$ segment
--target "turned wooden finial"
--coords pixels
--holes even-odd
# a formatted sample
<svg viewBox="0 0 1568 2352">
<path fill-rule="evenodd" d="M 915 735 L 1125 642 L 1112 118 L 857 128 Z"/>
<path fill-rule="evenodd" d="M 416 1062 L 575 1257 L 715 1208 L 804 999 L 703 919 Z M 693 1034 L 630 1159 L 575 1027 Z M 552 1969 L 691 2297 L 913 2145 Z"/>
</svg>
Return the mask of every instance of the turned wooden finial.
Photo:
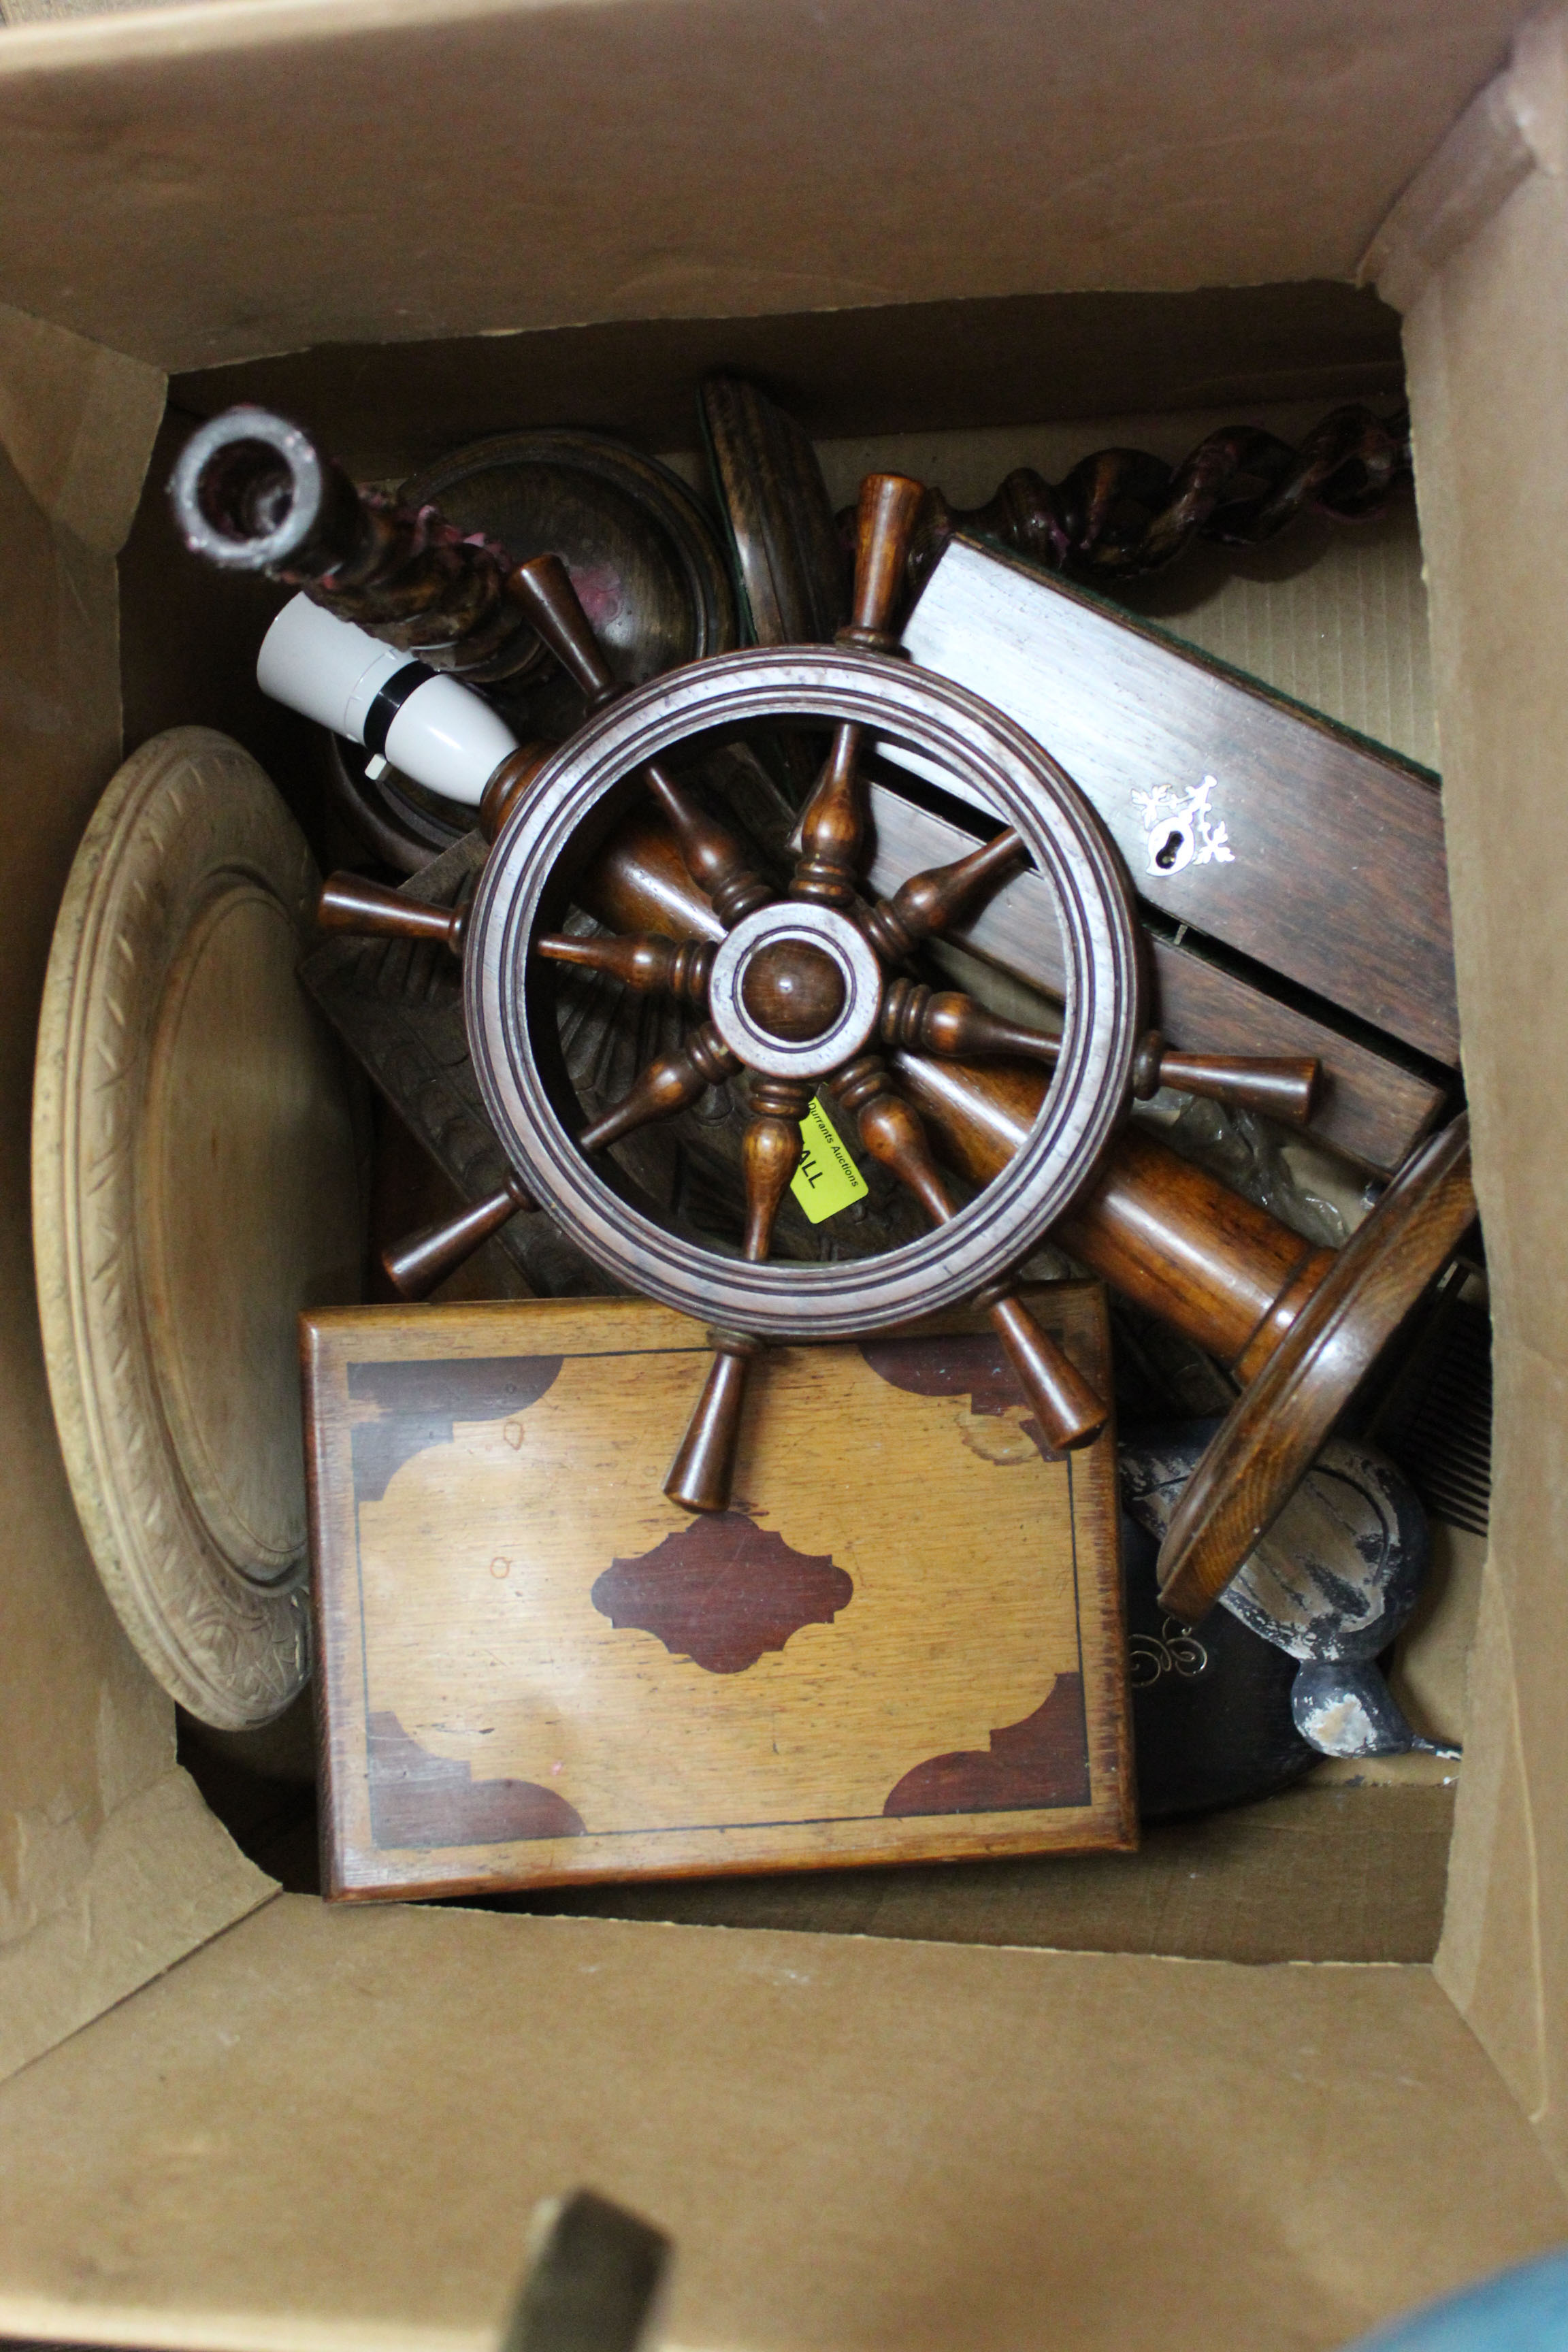
<svg viewBox="0 0 1568 2352">
<path fill-rule="evenodd" d="M 837 635 L 838 643 L 859 650 L 890 654 L 900 650 L 893 626 L 902 590 L 909 548 L 924 494 L 922 486 L 904 476 L 869 475 L 862 485 L 858 518 L 858 546 L 852 619 Z M 827 761 L 800 822 L 803 849 L 791 887 L 791 896 L 841 908 L 853 903 L 865 824 L 864 788 L 859 776 L 860 728 L 847 723 L 837 728 Z"/>
<path fill-rule="evenodd" d="M 467 905 L 452 908 L 421 902 L 350 872 L 337 872 L 323 884 L 317 904 L 317 921 L 323 929 L 415 940 L 437 940 L 460 958 L 468 910 Z"/>
<path fill-rule="evenodd" d="M 1053 1067 L 1060 1056 L 1060 1036 L 1025 1028 L 992 1013 L 962 991 L 939 991 L 900 976 L 887 985 L 877 1033 L 882 1044 L 891 1049 L 932 1053 L 955 1058 L 1005 1056 L 1033 1061 Z"/>
<path fill-rule="evenodd" d="M 762 1350 L 763 1342 L 749 1335 L 714 1330 L 710 1336 L 714 1349 L 713 1361 L 665 1486 L 665 1494 L 679 1506 L 693 1512 L 718 1512 L 728 1508 L 751 1362 Z"/>
<path fill-rule="evenodd" d="M 382 1265 L 395 1288 L 407 1300 L 422 1300 L 519 1212 L 533 1210 L 537 1205 L 515 1175 L 509 1174 L 505 1184 L 495 1192 L 448 1218 L 420 1230 L 382 1254 Z"/>
<path fill-rule="evenodd" d="M 836 634 L 838 644 L 890 654 L 899 650 L 899 638 L 893 627 L 903 595 L 908 553 L 927 493 L 923 485 L 910 478 L 894 473 L 869 474 L 862 482 L 857 512 L 855 578 L 851 620 Z"/>
</svg>

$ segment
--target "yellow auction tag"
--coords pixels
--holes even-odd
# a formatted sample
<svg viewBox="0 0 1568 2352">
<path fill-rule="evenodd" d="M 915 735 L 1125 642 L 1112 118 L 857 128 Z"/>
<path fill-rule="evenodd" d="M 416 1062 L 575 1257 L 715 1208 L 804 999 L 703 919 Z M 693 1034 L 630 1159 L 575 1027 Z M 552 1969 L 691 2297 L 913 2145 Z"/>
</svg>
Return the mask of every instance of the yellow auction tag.
<svg viewBox="0 0 1568 2352">
<path fill-rule="evenodd" d="M 822 1223 L 867 1195 L 868 1188 L 843 1141 L 817 1099 L 814 1098 L 801 1125 L 803 1148 L 800 1164 L 792 1181 L 791 1192 L 813 1223 Z"/>
</svg>

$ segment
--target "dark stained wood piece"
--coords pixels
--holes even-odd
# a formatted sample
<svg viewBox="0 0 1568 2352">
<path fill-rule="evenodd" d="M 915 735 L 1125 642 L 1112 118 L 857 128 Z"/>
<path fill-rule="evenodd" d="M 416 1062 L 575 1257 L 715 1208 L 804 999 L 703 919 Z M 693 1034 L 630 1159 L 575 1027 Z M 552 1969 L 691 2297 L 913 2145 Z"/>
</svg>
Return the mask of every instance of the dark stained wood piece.
<svg viewBox="0 0 1568 2352">
<path fill-rule="evenodd" d="M 1409 1316 L 1476 1219 L 1468 1118 L 1463 1116 L 1426 1143 L 1394 1181 L 1373 1213 L 1333 1260 L 1206 1451 L 1182 1496 L 1160 1551 L 1161 1602 L 1174 1614 L 1194 1622 L 1202 1618 L 1278 1517 L 1376 1357 Z"/>
<path fill-rule="evenodd" d="M 596 971 L 637 992 L 661 992 L 696 1006 L 705 1006 L 713 953 L 711 943 L 700 940 L 674 940 L 651 933 L 622 935 L 599 933 L 589 935 L 540 934 L 533 942 L 533 951 L 546 960 Z"/>
<path fill-rule="evenodd" d="M 649 762 L 641 772 L 644 782 L 675 833 L 689 870 L 727 929 L 772 898 L 772 891 L 753 871 L 732 834 L 711 816 L 662 763 Z M 564 566 L 556 556 L 545 554 L 518 567 L 508 581 L 509 591 L 581 689 L 590 714 L 607 706 L 624 690 L 608 666 Z"/>
<path fill-rule="evenodd" d="M 382 1265 L 398 1295 L 410 1301 L 423 1299 L 520 1212 L 535 1210 L 537 1205 L 515 1176 L 509 1176 L 506 1183 L 487 1198 L 426 1228 L 383 1253 Z"/>
<path fill-rule="evenodd" d="M 1278 1220 L 1134 1126 L 1119 1135 L 1085 1201 L 1053 1229 L 1053 1237 L 1125 1297 L 1179 1328 L 1245 1381 L 1260 1367 L 1310 1291 L 1333 1264 L 1333 1252 L 1314 1247 Z M 893 1057 L 901 1083 L 931 1125 L 950 1164 L 974 1182 L 989 1181 L 1019 1150 L 1037 1114 L 1047 1081 L 1041 1072 L 1021 1068 L 974 1068 L 900 1053 Z"/>
<path fill-rule="evenodd" d="M 867 814 L 865 786 L 859 772 L 861 729 L 852 724 L 837 729 L 828 760 L 803 814 L 800 828 L 802 846 L 791 885 L 791 897 L 843 910 L 854 903 L 860 882 Z M 905 476 L 868 475 L 861 490 L 857 524 L 857 556 L 851 620 L 838 632 L 838 642 L 863 651 L 890 656 L 900 648 L 892 627 L 902 595 L 909 549 L 924 495 L 921 486 Z"/>
<path fill-rule="evenodd" d="M 420 903 L 355 874 L 339 871 L 324 882 L 317 904 L 317 922 L 323 930 L 414 940 L 435 940 L 460 959 L 468 912 L 467 904 L 447 908 Z"/>
<path fill-rule="evenodd" d="M 1010 1291 L 988 1291 L 978 1299 L 1000 1336 L 1049 1444 L 1065 1452 L 1092 1442 L 1106 1424 L 1108 1407 Z M 912 1191 L 934 1225 L 949 1222 L 954 1213 L 950 1194 L 933 1161 L 918 1111 L 892 1087 L 890 1073 L 879 1056 L 867 1054 L 836 1076 L 832 1091 L 855 1120 L 863 1147 Z"/>
<path fill-rule="evenodd" d="M 540 643 L 504 593 L 506 552 L 481 534 L 462 530 L 443 516 L 358 487 L 300 426 L 270 412 L 243 404 L 208 420 L 189 439 L 171 478 L 170 496 L 177 528 L 190 551 L 224 568 L 258 572 L 300 588 L 330 612 L 440 669 L 479 683 L 514 677 L 541 662 Z"/>
<path fill-rule="evenodd" d="M 1025 856 L 1022 841 L 1015 831 L 1008 829 L 942 863 L 910 873 L 866 917 L 865 929 L 880 954 L 896 962 L 908 959 L 928 938 L 951 933 L 968 911 L 1007 879 Z M 882 809 L 895 797 L 882 791 L 873 793 L 877 845 L 871 880 L 876 886 L 888 857 L 899 853 L 882 839 L 885 830 L 897 836 L 897 826 L 887 824 Z M 963 838 L 955 828 L 946 828 L 956 841 Z M 1050 929 L 1055 931 L 1054 908 L 1050 909 Z"/>
<path fill-rule="evenodd" d="M 1362 1164 L 1385 1174 L 1398 1167 L 1436 1117 L 1445 1099 L 1439 1088 L 1403 1066 L 1154 930 L 1144 930 L 1161 1029 L 1171 1040 L 1238 1056 L 1319 1062 L 1321 1076 L 1308 1124 L 1314 1136 Z M 961 911 L 945 927 L 953 942 L 1059 999 L 1065 983 L 1058 929 L 1048 886 L 1027 869 L 1015 875 L 978 910 Z M 921 808 L 884 783 L 873 782 L 870 794 L 875 848 L 869 880 L 896 907 L 912 875 L 970 848 L 971 837 L 956 823 Z"/>
<path fill-rule="evenodd" d="M 720 537 L 701 503 L 674 471 L 622 441 L 574 428 L 556 427 L 501 434 L 454 450 L 403 484 L 399 496 L 408 506 L 434 505 L 464 532 L 479 531 L 506 550 L 513 566 L 544 551 L 557 554 L 574 581 L 609 667 L 622 685 L 633 685 L 688 661 L 727 650 L 738 641 L 738 606 Z M 565 734 L 576 721 L 575 698 L 558 676 L 528 681 L 525 731 Z"/>
<path fill-rule="evenodd" d="M 742 1066 L 710 1023 L 705 1023 L 677 1053 L 661 1057 L 644 1070 L 625 1097 L 582 1129 L 577 1140 L 584 1153 L 602 1150 L 645 1125 L 671 1117 L 695 1102 L 709 1087 L 737 1073 Z"/>
<path fill-rule="evenodd" d="M 745 379 L 720 374 L 708 377 L 700 389 L 699 413 L 721 509 L 727 524 L 742 606 L 754 642 L 763 646 L 829 642 L 848 614 L 849 567 L 811 439 L 795 421 Z"/>
<path fill-rule="evenodd" d="M 1447 1067 L 1458 1064 L 1458 1029 L 1441 803 L 1435 778 L 1079 590 L 962 538 L 943 553 L 904 631 L 910 657 L 990 699 L 1053 751 L 1100 814 L 1127 859 L 1137 888 L 1152 906 Z M 1152 859 L 1147 796 L 1162 791 L 1175 812 L 1212 776 L 1211 820 L 1225 826 L 1231 860 L 1195 856 L 1163 871 Z"/>
<path fill-rule="evenodd" d="M 723 1513 L 729 1507 L 751 1362 L 762 1351 L 763 1342 L 746 1335 L 714 1333 L 714 1356 L 698 1402 L 663 1489 L 671 1501 L 694 1513 Z"/>
<path fill-rule="evenodd" d="M 809 1042 L 828 1031 L 843 1009 L 847 990 L 838 965 L 824 952 L 803 941 L 787 940 L 762 949 L 747 961 L 740 992 L 749 1013 L 772 1035 L 789 1042 Z"/>
<path fill-rule="evenodd" d="M 1321 1075 L 1321 1063 L 1312 1058 L 1259 1058 L 1184 1053 L 1167 1047 L 1160 1032 L 1153 1031 L 1142 1041 L 1133 1065 L 1133 1093 L 1145 1100 L 1167 1087 L 1244 1107 L 1294 1125 L 1304 1126 L 1310 1118 Z"/>
<path fill-rule="evenodd" d="M 725 1510 L 730 1499 L 751 1364 L 763 1344 L 742 1333 L 714 1332 L 714 1360 L 664 1490 L 671 1500 L 700 1513 Z M 778 1212 L 803 1155 L 801 1123 L 809 1109 L 811 1088 L 800 1081 L 752 1076 L 750 1091 L 752 1114 L 742 1139 L 742 1168 L 746 1197 L 746 1222 L 742 1255 L 750 1263 L 762 1263 L 769 1257 Z"/>
</svg>

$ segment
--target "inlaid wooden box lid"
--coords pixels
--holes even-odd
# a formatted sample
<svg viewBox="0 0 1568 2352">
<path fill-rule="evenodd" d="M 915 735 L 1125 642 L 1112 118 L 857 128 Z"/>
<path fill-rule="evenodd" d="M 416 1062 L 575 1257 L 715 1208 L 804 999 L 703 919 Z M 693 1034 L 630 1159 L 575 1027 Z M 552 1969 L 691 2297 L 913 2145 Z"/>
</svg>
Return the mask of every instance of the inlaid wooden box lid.
<svg viewBox="0 0 1568 2352">
<path fill-rule="evenodd" d="M 760 1370 L 729 1511 L 693 1517 L 665 1499 L 660 1486 L 709 1361 L 703 1330 L 675 1313 L 627 1301 L 577 1301 L 331 1312 L 304 1318 L 324 1755 L 326 1881 L 338 1896 L 408 1895 L 596 1879 L 1126 1846 L 1134 1843 L 1112 1438 L 1068 1457 L 1045 1453 L 995 1338 L 972 1317 L 859 1344 L 773 1351 Z M 1104 1300 L 1094 1285 L 1031 1292 L 1031 1307 L 1091 1379 L 1109 1382 Z"/>
</svg>

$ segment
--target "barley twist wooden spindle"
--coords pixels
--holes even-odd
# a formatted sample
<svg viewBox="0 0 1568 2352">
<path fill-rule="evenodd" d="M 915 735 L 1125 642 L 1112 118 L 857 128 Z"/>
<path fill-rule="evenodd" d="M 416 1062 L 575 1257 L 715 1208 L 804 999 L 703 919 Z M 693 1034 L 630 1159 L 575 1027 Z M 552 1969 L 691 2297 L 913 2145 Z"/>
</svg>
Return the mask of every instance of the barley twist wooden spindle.
<svg viewBox="0 0 1568 2352">
<path fill-rule="evenodd" d="M 500 546 L 458 530 L 430 507 L 406 508 L 384 494 L 358 488 L 300 425 L 260 407 L 243 404 L 199 426 L 183 449 L 168 487 L 175 520 L 187 549 L 224 570 L 255 572 L 300 587 L 323 607 L 387 643 L 416 652 L 428 666 L 487 683 L 519 677 L 542 661 L 543 646 L 505 592 L 507 559 Z"/>
</svg>

